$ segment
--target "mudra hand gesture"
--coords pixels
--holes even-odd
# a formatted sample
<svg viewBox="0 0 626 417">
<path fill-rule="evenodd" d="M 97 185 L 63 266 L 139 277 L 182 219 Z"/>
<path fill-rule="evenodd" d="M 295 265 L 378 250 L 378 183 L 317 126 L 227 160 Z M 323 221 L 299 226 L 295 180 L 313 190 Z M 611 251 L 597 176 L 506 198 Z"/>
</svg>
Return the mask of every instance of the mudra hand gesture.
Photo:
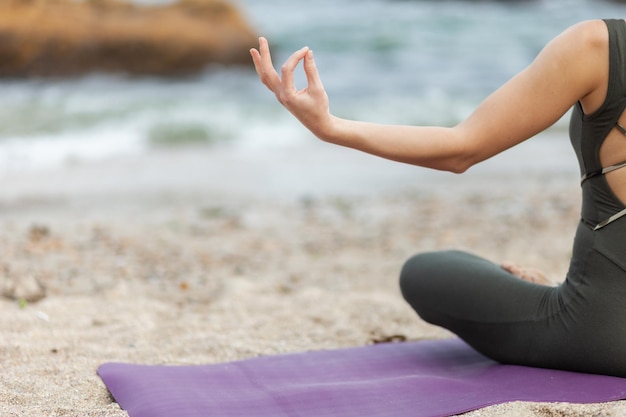
<svg viewBox="0 0 626 417">
<path fill-rule="evenodd" d="M 323 138 L 330 129 L 332 122 L 332 117 L 329 112 L 329 105 L 328 98 L 318 72 L 311 49 L 305 47 L 293 53 L 281 67 L 281 76 L 275 69 L 272 62 L 268 41 L 262 36 L 259 40 L 259 49 L 250 50 L 256 70 L 261 80 L 276 96 L 279 102 L 286 108 L 306 127 L 318 137 Z M 297 91 L 294 80 L 294 71 L 302 60 L 308 86 Z"/>
</svg>

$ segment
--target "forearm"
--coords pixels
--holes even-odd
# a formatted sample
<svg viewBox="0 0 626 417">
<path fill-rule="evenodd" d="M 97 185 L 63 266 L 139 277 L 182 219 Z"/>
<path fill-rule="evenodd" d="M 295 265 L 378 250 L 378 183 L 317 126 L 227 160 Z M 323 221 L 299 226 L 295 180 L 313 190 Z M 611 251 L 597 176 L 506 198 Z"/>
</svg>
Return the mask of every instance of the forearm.
<svg viewBox="0 0 626 417">
<path fill-rule="evenodd" d="M 327 142 L 355 149 L 387 159 L 419 166 L 458 173 L 465 171 L 472 164 L 469 150 L 464 144 L 463 138 L 459 130 L 455 128 L 388 125 L 349 120 L 330 116 L 330 121 L 322 131 L 313 131 L 319 138 Z"/>
</svg>

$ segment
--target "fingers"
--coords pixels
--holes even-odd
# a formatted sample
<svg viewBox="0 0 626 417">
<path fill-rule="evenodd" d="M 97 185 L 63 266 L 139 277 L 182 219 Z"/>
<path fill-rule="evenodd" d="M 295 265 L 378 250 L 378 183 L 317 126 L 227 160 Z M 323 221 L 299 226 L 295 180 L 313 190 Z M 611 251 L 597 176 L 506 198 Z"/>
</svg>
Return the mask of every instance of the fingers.
<svg viewBox="0 0 626 417">
<path fill-rule="evenodd" d="M 281 72 L 280 76 L 273 66 L 268 41 L 262 37 L 259 40 L 259 46 L 258 50 L 253 48 L 250 51 L 255 68 L 261 80 L 277 97 L 282 104 L 289 102 L 297 93 L 294 74 L 297 67 L 301 61 L 304 61 L 304 69 L 307 79 L 309 91 L 323 90 L 323 86 L 314 60 L 313 53 L 308 47 L 304 47 L 292 54 L 281 67 Z"/>
<path fill-rule="evenodd" d="M 557 284 L 551 279 L 543 272 L 535 268 L 531 268 L 521 267 L 513 262 L 509 261 L 506 261 L 501 264 L 502 269 L 523 280 L 534 283 L 542 285 L 553 286 Z"/>
<path fill-rule="evenodd" d="M 296 68 L 299 63 L 304 57 L 309 50 L 309 47 L 304 47 L 299 50 L 293 53 L 282 66 L 281 69 L 283 89 L 282 91 L 283 95 L 288 95 L 295 94 L 296 90 L 294 78 L 294 73 Z"/>
<path fill-rule="evenodd" d="M 275 93 L 280 100 L 296 92 L 294 77 L 294 72 L 300 61 L 304 59 L 310 48 L 306 47 L 302 48 L 291 55 L 283 65 L 281 69 L 281 76 L 279 76 L 273 65 L 268 42 L 265 38 L 261 37 L 259 40 L 259 49 L 251 49 L 250 51 L 256 71 L 262 81 L 269 89 Z"/>
<path fill-rule="evenodd" d="M 253 48 L 250 51 L 256 71 L 263 83 L 271 90 L 275 92 L 279 87 L 281 82 L 277 72 L 274 68 L 272 61 L 268 41 L 262 37 L 259 40 L 259 49 L 257 50 Z"/>
<path fill-rule="evenodd" d="M 308 50 L 305 56 L 304 61 L 304 67 L 307 80 L 310 89 L 323 89 L 323 84 L 319 75 L 314 59 L 312 50 Z"/>
<path fill-rule="evenodd" d="M 517 269 L 519 269 L 517 265 L 511 261 L 508 261 L 508 260 L 501 263 L 501 268 L 510 273 L 514 274 L 513 270 L 514 271 Z"/>
</svg>

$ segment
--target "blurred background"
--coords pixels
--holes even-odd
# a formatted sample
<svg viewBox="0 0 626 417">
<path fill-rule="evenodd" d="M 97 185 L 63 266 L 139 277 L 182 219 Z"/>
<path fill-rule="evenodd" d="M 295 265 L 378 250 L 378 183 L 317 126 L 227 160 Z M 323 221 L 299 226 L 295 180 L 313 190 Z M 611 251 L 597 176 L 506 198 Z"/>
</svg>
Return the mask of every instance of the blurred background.
<svg viewBox="0 0 626 417">
<path fill-rule="evenodd" d="M 570 25 L 585 19 L 626 17 L 626 6 L 615 2 L 594 0 L 474 1 L 349 0 L 237 0 L 232 3 L 240 10 L 254 31 L 271 40 L 276 67 L 294 50 L 306 44 L 315 50 L 318 65 L 330 97 L 333 112 L 344 117 L 388 123 L 452 125 L 462 119 L 489 93 L 531 62 L 546 42 Z M 138 161 L 156 153 L 162 158 L 192 149 L 194 155 L 204 154 L 208 163 L 244 153 L 248 161 L 282 152 L 305 155 L 313 141 L 310 134 L 299 126 L 257 79 L 251 65 L 229 66 L 211 65 L 198 73 L 179 77 L 132 76 L 116 73 L 91 73 L 74 77 L 18 78 L 0 78 L 0 175 L 51 170 L 126 157 Z M 562 139 L 567 132 L 567 120 L 562 120 L 553 129 L 553 137 Z M 140 0 L 141 4 L 156 4 L 150 0 Z M 279 160 L 265 166 L 275 166 Z M 211 160 L 210 155 L 221 155 Z"/>
</svg>

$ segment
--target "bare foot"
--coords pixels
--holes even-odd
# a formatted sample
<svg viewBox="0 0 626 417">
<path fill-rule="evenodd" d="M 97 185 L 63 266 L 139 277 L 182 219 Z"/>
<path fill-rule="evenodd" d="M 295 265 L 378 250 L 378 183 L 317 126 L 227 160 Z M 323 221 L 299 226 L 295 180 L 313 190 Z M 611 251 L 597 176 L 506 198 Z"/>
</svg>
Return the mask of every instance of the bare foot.
<svg viewBox="0 0 626 417">
<path fill-rule="evenodd" d="M 547 277 L 546 274 L 539 270 L 534 268 L 521 267 L 513 262 L 509 261 L 504 261 L 501 265 L 502 269 L 514 275 L 523 280 L 534 283 L 542 285 L 554 286 L 557 284 Z"/>
</svg>

